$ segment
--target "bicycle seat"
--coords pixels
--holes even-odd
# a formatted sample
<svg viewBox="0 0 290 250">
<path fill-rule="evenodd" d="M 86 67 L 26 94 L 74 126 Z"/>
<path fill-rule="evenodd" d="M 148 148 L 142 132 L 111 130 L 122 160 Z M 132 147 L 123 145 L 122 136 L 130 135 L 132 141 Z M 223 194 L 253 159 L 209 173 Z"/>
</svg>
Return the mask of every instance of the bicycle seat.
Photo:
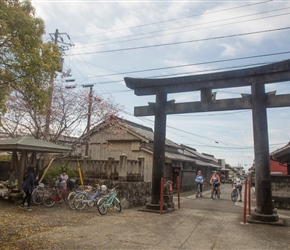
<svg viewBox="0 0 290 250">
<path fill-rule="evenodd" d="M 88 192 L 92 191 L 93 187 L 91 186 L 87 186 L 89 185 L 83 187 L 86 189 L 84 191 Z"/>
</svg>

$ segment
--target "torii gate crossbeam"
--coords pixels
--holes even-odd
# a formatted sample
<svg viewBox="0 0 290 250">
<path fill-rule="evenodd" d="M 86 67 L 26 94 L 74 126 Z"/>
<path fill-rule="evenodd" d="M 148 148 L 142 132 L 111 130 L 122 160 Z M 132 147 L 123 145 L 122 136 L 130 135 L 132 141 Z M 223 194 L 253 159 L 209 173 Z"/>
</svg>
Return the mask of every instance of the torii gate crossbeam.
<svg viewBox="0 0 290 250">
<path fill-rule="evenodd" d="M 267 108 L 290 106 L 290 94 L 282 95 L 275 95 L 275 93 L 265 93 L 265 84 L 288 81 L 290 80 L 290 60 L 285 60 L 280 62 L 258 67 L 215 73 L 171 78 L 155 79 L 130 78 L 124 77 L 127 87 L 134 90 L 135 94 L 139 96 L 144 95 L 156 95 L 156 103 L 151 103 L 147 106 L 135 107 L 134 116 L 144 116 L 155 115 L 154 145 L 153 158 L 152 187 L 151 204 L 147 204 L 148 209 L 158 208 L 160 191 L 160 179 L 163 175 L 165 148 L 166 114 L 170 114 L 203 112 L 246 109 L 252 109 L 255 161 L 256 193 L 257 204 L 256 212 L 252 214 L 253 219 L 272 222 L 278 220 L 278 215 L 273 212 L 272 205 L 272 198 L 270 174 L 268 133 L 267 118 Z M 240 98 L 220 100 L 215 100 L 212 89 L 239 87 L 251 86 L 251 95 L 244 95 Z M 167 101 L 167 93 L 173 93 L 188 92 L 190 91 L 200 91 L 201 97 L 199 102 L 177 103 L 174 101 Z"/>
</svg>

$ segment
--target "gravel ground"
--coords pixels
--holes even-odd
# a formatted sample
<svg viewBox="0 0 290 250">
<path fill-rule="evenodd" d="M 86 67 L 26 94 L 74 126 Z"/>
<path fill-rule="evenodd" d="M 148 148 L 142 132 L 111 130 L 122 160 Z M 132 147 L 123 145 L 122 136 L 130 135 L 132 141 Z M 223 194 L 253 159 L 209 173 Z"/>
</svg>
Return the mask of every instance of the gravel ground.
<svg viewBox="0 0 290 250">
<path fill-rule="evenodd" d="M 140 212 L 137 208 L 125 209 L 120 212 L 110 209 L 106 215 L 100 215 L 95 207 L 87 207 L 81 211 L 72 210 L 65 204 L 56 204 L 50 208 L 41 205 L 32 207 L 32 211 L 21 210 L 17 205 L 5 200 L 0 200 L 0 249 L 6 250 L 63 249 L 161 249 L 208 249 L 212 250 L 223 249 L 290 249 L 289 239 L 290 235 L 290 210 L 284 210 L 278 211 L 280 215 L 286 222 L 286 227 L 281 227 L 269 225 L 247 224 L 242 224 L 243 203 L 239 202 L 233 203 L 230 199 L 230 186 L 224 185 L 222 191 L 222 195 L 220 200 L 211 201 L 209 192 L 204 192 L 204 198 L 196 199 L 193 193 L 184 194 L 181 198 L 181 209 L 177 209 L 177 197 L 174 198 L 176 210 L 172 212 L 161 215 L 157 213 Z"/>
</svg>

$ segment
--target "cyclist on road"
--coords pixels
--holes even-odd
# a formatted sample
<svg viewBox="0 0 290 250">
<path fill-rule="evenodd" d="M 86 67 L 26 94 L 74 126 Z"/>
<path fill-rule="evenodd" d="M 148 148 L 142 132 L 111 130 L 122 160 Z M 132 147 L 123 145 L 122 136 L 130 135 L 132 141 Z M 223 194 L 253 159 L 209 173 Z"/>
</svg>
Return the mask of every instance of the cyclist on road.
<svg viewBox="0 0 290 250">
<path fill-rule="evenodd" d="M 242 190 L 243 180 L 242 176 L 237 175 L 236 182 L 236 188 L 238 189 L 240 198 L 240 199 L 237 201 L 242 202 Z"/>
<path fill-rule="evenodd" d="M 203 181 L 203 177 L 201 172 L 199 169 L 198 174 L 197 176 L 196 174 L 196 180 L 195 178 L 196 186 L 196 191 L 198 187 L 198 184 L 200 184 L 200 196 L 202 199 L 202 191 Z M 198 191 L 196 194 L 196 197 L 198 197 Z"/>
<path fill-rule="evenodd" d="M 220 178 L 216 171 L 215 171 L 210 180 L 210 184 L 212 185 L 211 197 L 213 200 L 213 194 L 215 186 L 217 187 L 218 193 L 218 198 L 220 198 L 220 187 L 219 189 L 220 183 Z"/>
</svg>

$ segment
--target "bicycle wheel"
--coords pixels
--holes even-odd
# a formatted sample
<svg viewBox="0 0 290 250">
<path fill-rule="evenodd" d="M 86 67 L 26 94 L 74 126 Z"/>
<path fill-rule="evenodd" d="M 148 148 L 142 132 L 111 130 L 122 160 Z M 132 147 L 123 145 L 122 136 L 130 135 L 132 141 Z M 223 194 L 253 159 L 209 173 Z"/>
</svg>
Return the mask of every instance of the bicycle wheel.
<svg viewBox="0 0 290 250">
<path fill-rule="evenodd" d="M 231 193 L 231 198 L 233 202 L 236 202 L 238 197 L 237 191 L 235 188 Z"/>
<path fill-rule="evenodd" d="M 62 196 L 63 199 L 66 204 L 68 204 L 68 199 L 69 191 L 68 190 L 64 190 Z"/>
<path fill-rule="evenodd" d="M 214 201 L 216 197 L 215 196 L 215 188 L 213 188 L 212 192 L 211 195 L 212 193 L 211 197 Z"/>
<path fill-rule="evenodd" d="M 218 191 L 217 186 L 214 191 L 214 196 L 216 200 L 218 197 Z"/>
<path fill-rule="evenodd" d="M 118 202 L 120 201 L 115 198 L 113 202 L 114 208 L 119 212 L 121 212 L 122 209 L 121 204 L 122 203 Z"/>
<path fill-rule="evenodd" d="M 106 207 L 107 203 L 107 200 L 105 198 L 101 198 L 98 202 L 97 206 L 98 210 L 101 215 L 105 215 L 107 213 L 108 209 L 107 205 Z"/>
<path fill-rule="evenodd" d="M 38 205 L 42 204 L 43 200 L 43 191 L 39 191 L 36 187 L 32 193 L 32 202 L 37 205 Z"/>
<path fill-rule="evenodd" d="M 70 209 L 74 210 L 75 208 L 74 203 L 74 199 L 77 193 L 73 191 L 74 192 L 70 192 L 67 199 L 68 203 L 67 203 Z"/>
<path fill-rule="evenodd" d="M 196 197 L 197 199 L 199 194 L 200 196 L 200 185 L 198 182 L 196 190 Z"/>
<path fill-rule="evenodd" d="M 54 205 L 55 204 L 55 200 L 52 199 L 52 195 L 53 196 L 56 194 L 53 192 L 45 192 L 43 196 L 43 202 L 46 207 L 50 207 Z"/>
<path fill-rule="evenodd" d="M 85 208 L 86 204 L 85 202 L 82 202 L 87 199 L 86 194 L 82 193 L 78 193 L 80 194 L 76 194 L 76 196 L 75 196 L 73 204 L 76 209 L 81 210 Z"/>
</svg>

